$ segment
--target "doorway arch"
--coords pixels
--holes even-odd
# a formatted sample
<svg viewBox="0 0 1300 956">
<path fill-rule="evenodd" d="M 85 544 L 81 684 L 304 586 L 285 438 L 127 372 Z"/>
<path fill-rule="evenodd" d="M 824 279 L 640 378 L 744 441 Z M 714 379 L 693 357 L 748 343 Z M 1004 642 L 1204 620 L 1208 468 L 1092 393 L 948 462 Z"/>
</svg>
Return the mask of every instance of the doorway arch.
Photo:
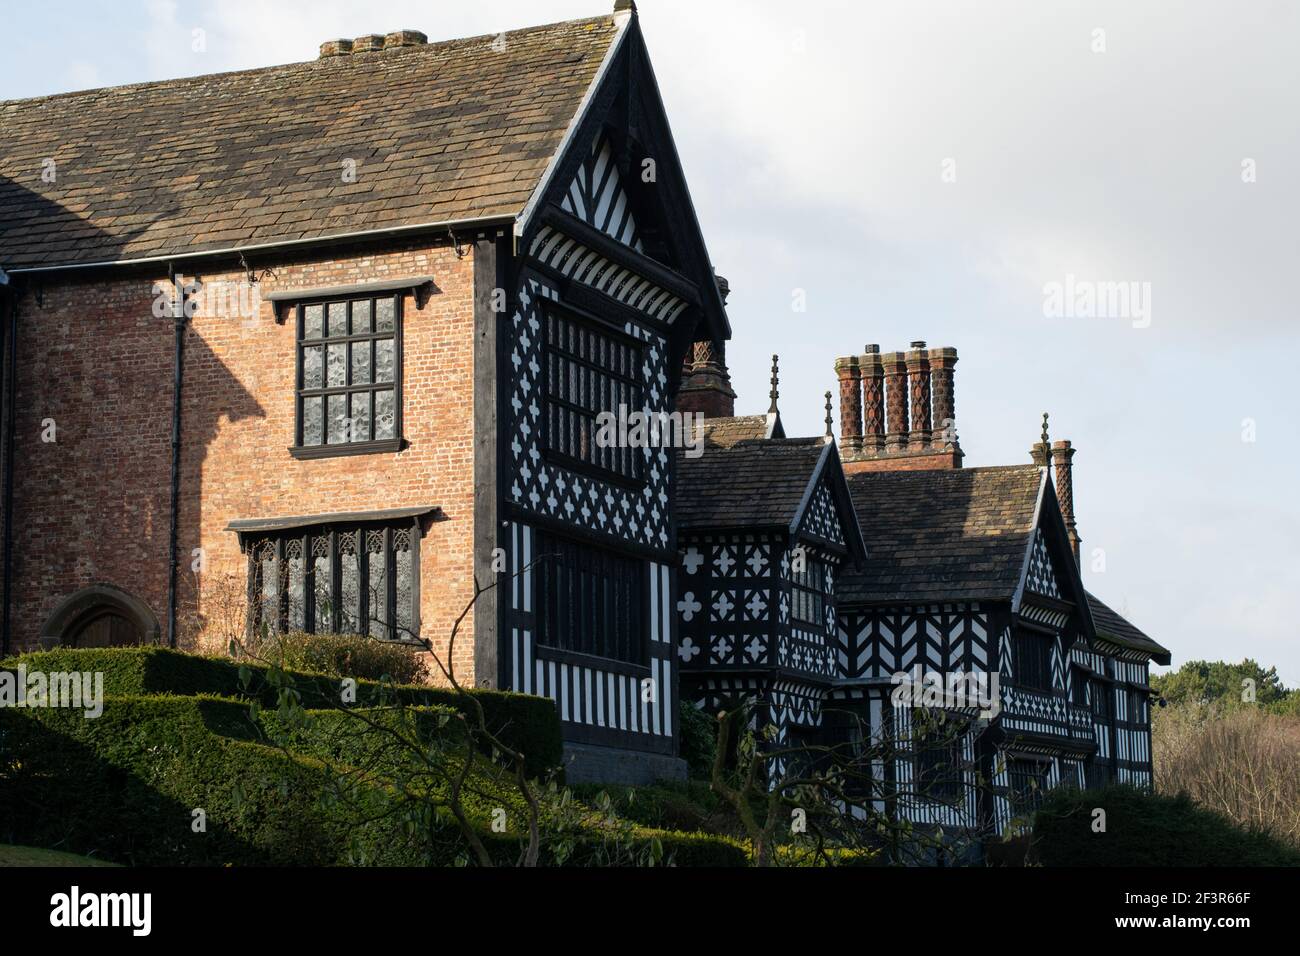
<svg viewBox="0 0 1300 956">
<path fill-rule="evenodd" d="M 41 632 L 40 641 L 42 647 L 48 649 L 56 646 L 71 647 L 108 647 L 160 643 L 161 631 L 156 618 L 148 606 L 130 593 L 110 585 L 98 584 L 80 590 L 62 600 L 50 616 Z"/>
</svg>

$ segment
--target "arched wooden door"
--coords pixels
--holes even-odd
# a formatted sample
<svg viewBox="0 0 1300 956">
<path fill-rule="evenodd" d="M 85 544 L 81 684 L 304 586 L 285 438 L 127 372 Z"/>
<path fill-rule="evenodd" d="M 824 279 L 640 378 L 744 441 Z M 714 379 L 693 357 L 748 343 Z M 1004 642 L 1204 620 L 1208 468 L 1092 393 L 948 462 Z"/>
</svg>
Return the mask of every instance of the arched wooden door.
<svg viewBox="0 0 1300 956">
<path fill-rule="evenodd" d="M 65 598 L 48 618 L 41 634 L 41 645 L 47 648 L 57 646 L 86 648 L 129 646 L 160 643 L 161 635 L 157 620 L 147 605 L 129 593 L 110 585 L 92 585 Z"/>
<path fill-rule="evenodd" d="M 132 621 L 113 610 L 106 610 L 100 613 L 91 612 L 73 624 L 63 644 L 70 647 L 86 648 L 132 646 L 144 643 L 144 635 Z"/>
</svg>

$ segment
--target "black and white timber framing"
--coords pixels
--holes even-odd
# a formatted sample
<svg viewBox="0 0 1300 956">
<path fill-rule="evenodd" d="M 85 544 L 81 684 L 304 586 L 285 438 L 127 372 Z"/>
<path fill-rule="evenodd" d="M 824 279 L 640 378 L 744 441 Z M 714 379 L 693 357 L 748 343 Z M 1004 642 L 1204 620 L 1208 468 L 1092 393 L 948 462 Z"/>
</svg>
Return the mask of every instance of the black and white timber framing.
<svg viewBox="0 0 1300 956">
<path fill-rule="evenodd" d="M 637 448 L 610 458 L 593 452 L 590 425 L 595 411 L 674 412 L 684 356 L 700 341 L 725 342 L 732 332 L 691 203 L 636 19 L 632 16 L 609 51 L 586 101 L 509 242 L 497 241 L 475 288 L 496 388 L 480 416 L 496 450 L 480 478 L 495 493 L 483 508 L 497 534 L 479 541 L 482 561 L 505 554 L 506 586 L 484 603 L 496 626 L 478 680 L 555 700 L 567 742 L 673 758 L 678 753 L 678 701 L 713 710 L 749 697 L 760 702 L 754 721 L 776 726 L 778 745 L 835 734 L 835 710 L 861 715 L 873 740 L 910 734 L 913 714 L 890 700 L 897 673 L 984 674 L 998 681 L 992 715 L 959 709 L 957 795 L 936 801 L 910 796 L 878 807 L 925 825 L 1003 831 L 1051 785 L 1096 786 L 1114 780 L 1146 785 L 1151 778 L 1147 663 L 1164 649 L 1118 624 L 1099 632 L 1092 611 L 1104 605 L 1084 592 L 1047 472 L 1032 468 L 1030 493 L 1017 498 L 1015 541 L 996 586 L 968 587 L 951 567 L 921 588 L 880 563 L 889 550 L 878 507 L 858 500 L 878 482 L 901 494 L 907 482 L 844 474 L 833 439 L 790 439 L 768 427 L 731 447 L 708 447 L 697 463 L 665 447 Z M 616 652 L 588 633 L 580 645 L 548 633 L 542 565 L 553 558 L 546 544 L 567 554 L 590 549 L 598 566 L 636 563 L 635 614 Z M 872 773 L 904 792 L 919 770 L 905 747 L 894 759 L 873 764 Z M 877 596 L 861 583 L 879 572 L 897 586 Z M 496 287 L 508 291 L 504 315 L 485 305 Z"/>
<path fill-rule="evenodd" d="M 500 278 L 510 293 L 506 321 L 496 321 L 498 535 L 494 545 L 505 552 L 508 584 L 498 598 L 497 681 L 500 687 L 554 698 L 567 742 L 672 756 L 677 752 L 677 537 L 672 512 L 674 464 L 670 447 L 622 448 L 615 468 L 593 451 L 594 415 L 627 404 L 629 413 L 673 413 L 682 357 L 699 336 L 723 341 L 730 333 L 635 16 L 630 18 L 611 47 L 580 115 L 516 232 L 515 253 Z M 621 656 L 579 652 L 545 635 L 540 581 L 559 549 L 546 552 L 546 540 L 640 564 L 640 583 L 632 596 L 639 620 L 620 620 L 642 652 Z M 604 600 L 625 610 L 628 594 Z M 587 586 L 586 571 L 573 571 L 579 587 Z"/>
</svg>

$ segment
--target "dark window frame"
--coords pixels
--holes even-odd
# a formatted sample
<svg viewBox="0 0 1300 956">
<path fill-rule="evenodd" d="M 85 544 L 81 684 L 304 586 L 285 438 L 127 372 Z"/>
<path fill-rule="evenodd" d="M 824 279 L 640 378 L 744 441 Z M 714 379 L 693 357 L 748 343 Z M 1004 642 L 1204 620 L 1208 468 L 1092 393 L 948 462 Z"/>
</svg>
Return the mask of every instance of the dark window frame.
<svg viewBox="0 0 1300 956">
<path fill-rule="evenodd" d="M 830 563 L 812 554 L 805 551 L 804 571 L 797 571 L 791 566 L 791 619 L 804 624 L 814 625 L 819 629 L 824 630 L 826 626 L 825 613 L 826 601 L 830 593 L 826 588 L 826 578 L 831 569 Z M 811 608 L 812 617 L 804 616 L 805 608 Z"/>
<path fill-rule="evenodd" d="M 261 534 L 247 541 L 247 633 L 251 636 L 266 630 L 271 633 L 287 632 L 365 634 L 393 643 L 420 644 L 420 542 L 424 528 L 418 518 L 411 521 L 373 521 L 330 523 Z M 351 609 L 346 593 L 345 556 L 355 556 L 356 580 L 355 622 L 365 627 L 347 627 Z M 401 554 L 409 554 L 409 606 L 401 609 L 398 602 L 399 566 Z M 371 585 L 370 554 L 382 555 L 382 595 Z M 326 558 L 328 606 L 321 608 L 317 558 Z M 295 557 L 302 562 L 299 609 L 295 608 L 293 578 L 288 562 Z M 276 582 L 268 593 L 266 561 L 271 560 Z M 375 597 L 383 598 L 382 616 L 376 617 L 371 606 Z M 275 605 L 274 620 L 268 621 L 266 595 Z"/>
<path fill-rule="evenodd" d="M 912 741 L 914 778 L 918 799 L 954 805 L 960 802 L 964 788 L 966 763 L 964 753 L 964 737 L 969 728 L 953 721 L 951 717 L 935 723 L 926 711 L 914 708 L 912 716 L 913 737 Z"/>
<path fill-rule="evenodd" d="M 1053 639 L 1045 634 L 1025 627 L 1016 627 L 1012 632 L 1013 681 L 1017 686 L 1030 690 L 1047 693 L 1053 693 L 1051 658 Z"/>
<path fill-rule="evenodd" d="M 600 453 L 595 438 L 599 431 L 597 420 L 602 411 L 617 415 L 620 402 L 612 393 L 618 385 L 627 390 L 623 401 L 630 413 L 643 411 L 645 387 L 639 371 L 644 363 L 646 343 L 598 317 L 573 307 L 545 300 L 542 307 L 541 354 L 542 447 L 545 459 L 566 469 L 631 489 L 642 489 L 648 481 L 644 450 L 636 447 L 614 448 L 614 456 L 622 455 L 624 462 L 609 466 L 593 459 Z M 565 322 L 580 333 L 604 339 L 603 347 L 627 349 L 631 354 L 628 373 L 619 372 L 557 341 L 556 329 Z M 565 424 L 568 429 L 568 439 L 573 440 L 575 422 L 580 419 L 589 421 L 590 441 L 586 453 L 571 445 L 566 449 Z M 577 367 L 581 397 L 576 403 L 566 394 L 559 394 L 563 385 L 572 384 L 572 377 L 561 383 L 564 362 Z M 610 407 L 601 407 L 594 393 L 601 387 L 600 378 L 608 380 L 607 388 L 611 394 Z"/>
<path fill-rule="evenodd" d="M 1112 697 L 1114 685 L 1108 681 L 1094 677 L 1090 679 L 1090 685 L 1092 689 L 1092 695 L 1090 708 L 1093 715 L 1106 721 L 1110 721 L 1113 717 L 1114 710 Z"/>
<path fill-rule="evenodd" d="M 1126 689 L 1127 697 L 1126 701 L 1127 713 L 1127 718 L 1126 722 L 1130 725 L 1139 726 L 1146 722 L 1143 718 L 1144 703 L 1148 702 L 1147 694 L 1141 689 L 1130 686 Z"/>
<path fill-rule="evenodd" d="M 1071 703 L 1075 706 L 1081 708 L 1088 708 L 1087 689 L 1090 671 L 1081 667 L 1071 666 Z"/>
<path fill-rule="evenodd" d="M 314 459 L 401 451 L 406 447 L 403 424 L 403 348 L 405 295 L 399 291 L 306 297 L 295 304 L 295 420 L 294 441 L 289 451 L 296 459 Z M 369 394 L 368 439 L 329 443 L 329 396 L 346 395 L 349 404 L 347 417 L 352 418 L 352 395 Z M 393 382 L 376 383 L 377 346 L 371 344 L 369 383 L 354 383 L 353 348 L 358 343 L 373 343 L 393 340 Z M 347 320 L 347 334 L 343 336 L 325 335 L 309 339 L 305 335 L 306 309 L 315 306 L 322 307 L 327 333 L 334 331 L 328 326 L 330 306 L 345 304 Z M 304 444 L 304 402 L 312 398 L 321 398 L 322 427 L 320 444 Z M 378 393 L 392 390 L 393 394 L 393 436 L 379 439 L 374 438 L 377 423 L 376 400 Z M 328 386 L 328 352 L 331 345 L 345 345 L 345 386 Z M 322 348 L 321 368 L 322 387 L 305 388 L 305 349 Z M 394 310 L 394 329 L 390 332 L 377 331 L 378 303 L 382 300 L 392 300 Z M 370 302 L 370 332 L 353 333 L 353 310 L 358 302 Z"/>
<path fill-rule="evenodd" d="M 533 573 L 533 606 L 535 610 L 540 655 L 555 658 L 574 656 L 592 658 L 595 665 L 604 660 L 638 668 L 649 665 L 649 573 L 645 560 L 548 532 L 537 532 Z"/>
<path fill-rule="evenodd" d="M 1013 816 L 1025 816 L 1036 811 L 1041 807 L 1047 792 L 1050 775 L 1050 761 L 1028 756 L 1012 756 L 1007 759 L 1007 796 Z"/>
</svg>

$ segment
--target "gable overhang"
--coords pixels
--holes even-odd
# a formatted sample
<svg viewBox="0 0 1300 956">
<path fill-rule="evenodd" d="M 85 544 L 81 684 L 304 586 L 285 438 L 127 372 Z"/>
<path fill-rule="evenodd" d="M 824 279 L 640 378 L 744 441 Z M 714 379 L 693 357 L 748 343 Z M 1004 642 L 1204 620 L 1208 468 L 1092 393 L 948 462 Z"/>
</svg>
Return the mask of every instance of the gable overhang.
<svg viewBox="0 0 1300 956">
<path fill-rule="evenodd" d="M 610 44 L 598 69 L 568 125 L 563 136 L 526 204 L 514 221 L 514 231 L 517 240 L 521 240 L 532 225 L 545 197 L 555 183 L 561 167 L 569 150 L 574 143 L 579 141 L 579 132 L 585 126 L 592 111 L 593 101 L 609 73 L 630 32 L 630 26 L 635 20 L 634 16 L 620 12 L 615 18 L 616 36 Z"/>
<path fill-rule="evenodd" d="M 825 475 L 828 483 L 846 539 L 846 552 L 857 561 L 866 560 L 866 548 L 834 440 L 830 438 L 825 444 L 789 525 L 788 532 L 792 538 L 796 535 L 819 484 Z"/>
<path fill-rule="evenodd" d="M 1079 570 L 1068 547 L 1068 534 L 1052 484 L 1049 469 L 1042 468 L 1031 525 L 1027 534 L 1019 578 L 1011 602 L 1012 614 L 1022 616 L 1022 605 L 1027 604 L 1025 586 L 1033 553 L 1036 531 L 1042 529 L 1048 536 L 1049 553 L 1053 559 L 1053 571 L 1059 579 L 1066 578 L 1071 594 L 1070 602 L 1079 615 L 1082 630 L 1090 641 L 1095 640 L 1096 630 Z M 1028 603 L 1043 604 L 1044 600 L 1035 596 L 1028 599 Z M 1067 545 L 1062 555 L 1062 542 Z"/>
<path fill-rule="evenodd" d="M 657 273 L 667 287 L 684 283 L 692 290 L 681 322 L 674 322 L 671 339 L 678 359 L 693 341 L 703 337 L 697 327 L 702 319 L 706 336 L 719 344 L 731 338 L 731 329 L 678 152 L 636 14 L 629 10 L 616 14 L 616 34 L 581 103 L 529 200 L 514 222 L 515 243 L 523 252 L 547 221 L 554 223 L 561 214 L 554 198 L 574 164 L 605 123 L 611 97 L 622 89 L 629 96 L 644 95 L 651 109 L 638 112 L 642 121 L 655 127 L 657 151 L 662 159 L 657 165 L 661 196 L 671 196 L 679 207 L 678 228 L 670 230 L 682 249 L 681 261 L 689 261 L 693 267 L 680 273 L 636 250 L 603 248 L 623 267 L 654 281 Z"/>
<path fill-rule="evenodd" d="M 1169 666 L 1172 658 L 1171 652 L 1164 648 L 1159 653 L 1152 649 L 1133 646 L 1123 638 L 1100 630 L 1097 634 L 1097 649 L 1101 652 L 1118 659 L 1141 663 L 1154 662 L 1163 666 Z"/>
</svg>

